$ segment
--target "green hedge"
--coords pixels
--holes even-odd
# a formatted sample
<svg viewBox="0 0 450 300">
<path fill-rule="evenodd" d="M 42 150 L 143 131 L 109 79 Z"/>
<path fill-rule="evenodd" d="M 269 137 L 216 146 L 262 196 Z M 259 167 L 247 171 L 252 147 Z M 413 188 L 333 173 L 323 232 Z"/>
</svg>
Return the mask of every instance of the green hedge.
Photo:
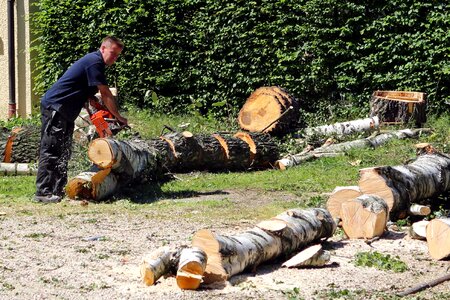
<svg viewBox="0 0 450 300">
<path fill-rule="evenodd" d="M 280 85 L 298 98 L 304 111 L 315 112 L 315 117 L 328 117 L 330 111 L 337 115 L 365 115 L 368 110 L 368 101 L 373 90 L 409 90 L 422 91 L 428 94 L 430 112 L 438 114 L 448 110 L 450 79 L 450 5 L 445 1 L 378 0 L 364 1 L 313 0 L 309 1 L 265 0 L 254 1 L 234 0 L 221 1 L 215 0 L 39 0 L 37 4 L 39 11 L 31 16 L 34 32 L 38 37 L 33 49 L 37 52 L 36 65 L 37 91 L 42 94 L 72 62 L 89 51 L 97 49 L 102 38 L 109 33 L 124 39 L 126 48 L 122 56 L 108 74 L 111 85 L 117 84 L 123 100 L 131 104 L 163 112 L 174 112 L 198 110 L 203 113 L 220 114 L 239 109 L 253 90 L 264 85 Z"/>
</svg>

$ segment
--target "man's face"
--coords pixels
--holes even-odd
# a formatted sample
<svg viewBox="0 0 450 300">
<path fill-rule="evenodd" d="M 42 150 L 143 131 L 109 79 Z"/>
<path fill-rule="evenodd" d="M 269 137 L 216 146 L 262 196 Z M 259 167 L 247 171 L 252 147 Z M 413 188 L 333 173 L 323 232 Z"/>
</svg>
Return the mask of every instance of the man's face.
<svg viewBox="0 0 450 300">
<path fill-rule="evenodd" d="M 101 46 L 100 50 L 104 61 L 106 65 L 110 66 L 115 63 L 119 56 L 122 51 L 122 50 L 117 44 L 113 43 L 108 43 L 106 44 Z"/>
</svg>

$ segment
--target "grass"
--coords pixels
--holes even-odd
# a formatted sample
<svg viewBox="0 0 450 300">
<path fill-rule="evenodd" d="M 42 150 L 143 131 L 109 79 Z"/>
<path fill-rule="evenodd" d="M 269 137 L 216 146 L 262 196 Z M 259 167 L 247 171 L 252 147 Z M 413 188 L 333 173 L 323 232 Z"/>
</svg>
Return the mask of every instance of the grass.
<svg viewBox="0 0 450 300">
<path fill-rule="evenodd" d="M 358 169 L 379 165 L 398 165 L 415 156 L 414 144 L 418 142 L 430 142 L 441 151 L 450 150 L 450 130 L 448 125 L 449 115 L 436 119 L 431 119 L 429 126 L 436 130 L 432 135 L 422 137 L 418 140 L 396 140 L 376 149 L 367 149 L 350 151 L 344 156 L 332 158 L 322 158 L 285 171 L 273 170 L 250 172 L 226 172 L 220 173 L 194 172 L 186 174 L 176 174 L 177 179 L 162 183 L 152 183 L 136 186 L 124 191 L 110 202 L 93 204 L 81 210 L 76 206 L 64 202 L 56 207 L 36 204 L 30 201 L 35 191 L 35 176 L 0 177 L 0 211 L 11 210 L 18 214 L 27 215 L 46 214 L 61 217 L 68 214 L 88 214 L 90 222 L 102 214 L 122 213 L 141 214 L 159 218 L 164 218 L 177 211 L 185 217 L 195 218 L 206 213 L 211 218 L 249 219 L 270 217 L 283 210 L 293 207 L 323 206 L 329 193 L 337 186 L 357 185 Z M 236 131 L 225 122 L 197 116 L 157 116 L 144 111 L 135 110 L 128 113 L 129 120 L 144 138 L 153 138 L 159 135 L 165 124 L 180 131 L 180 124 L 184 126 L 182 130 L 189 130 L 193 132 Z M 172 199 L 187 198 L 199 195 L 207 196 L 222 193 L 227 190 L 249 190 L 249 189 L 264 193 L 277 192 L 292 193 L 302 200 L 288 201 L 274 198 L 272 202 L 259 207 L 239 208 L 234 207 L 232 199 L 218 200 L 206 199 L 200 203 L 193 201 L 176 201 Z M 77 146 L 70 165 L 70 177 L 86 169 L 88 164 L 84 149 Z"/>
</svg>

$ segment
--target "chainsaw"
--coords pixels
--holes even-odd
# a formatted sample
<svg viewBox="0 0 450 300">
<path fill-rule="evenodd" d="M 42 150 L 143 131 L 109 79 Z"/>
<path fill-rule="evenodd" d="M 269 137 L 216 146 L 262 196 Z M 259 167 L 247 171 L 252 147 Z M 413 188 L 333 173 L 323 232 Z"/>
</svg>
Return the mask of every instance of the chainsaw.
<svg viewBox="0 0 450 300">
<path fill-rule="evenodd" d="M 108 109 L 100 102 L 101 100 L 97 98 L 97 99 L 89 101 L 86 109 L 90 117 L 91 122 L 95 127 L 97 133 L 100 138 L 111 137 L 115 135 L 119 132 L 124 129 L 129 129 L 130 127 L 126 125 L 120 123 Z"/>
</svg>

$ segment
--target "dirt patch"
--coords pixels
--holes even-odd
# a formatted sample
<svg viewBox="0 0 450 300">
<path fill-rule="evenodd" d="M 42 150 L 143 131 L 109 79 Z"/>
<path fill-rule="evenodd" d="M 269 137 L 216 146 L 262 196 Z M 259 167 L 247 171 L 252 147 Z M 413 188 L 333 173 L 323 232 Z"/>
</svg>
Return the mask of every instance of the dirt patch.
<svg viewBox="0 0 450 300">
<path fill-rule="evenodd" d="M 232 277 L 229 281 L 222 284 L 203 286 L 198 291 L 183 291 L 178 288 L 174 278 L 161 278 L 155 286 L 147 287 L 140 282 L 139 265 L 143 254 L 155 250 L 164 245 L 175 247 L 189 243 L 192 234 L 206 226 L 221 234 L 234 234 L 255 226 L 247 220 L 232 222 L 218 222 L 213 226 L 183 218 L 179 213 L 172 219 L 161 220 L 150 214 L 139 214 L 127 213 L 105 214 L 96 209 L 85 212 L 56 216 L 33 213 L 33 208 L 40 204 L 30 204 L 27 209 L 16 209 L 12 206 L 0 207 L 1 238 L 0 243 L 0 299 L 181 299 L 296 299 L 328 299 L 335 295 L 342 297 L 346 288 L 355 300 L 386 296 L 449 273 L 450 261 L 435 261 L 429 258 L 426 242 L 411 239 L 403 232 L 390 231 L 382 238 L 369 245 L 363 241 L 348 241 L 337 235 L 323 245 L 332 253 L 330 264 L 322 268 L 294 269 L 281 268 L 281 262 L 262 265 L 253 273 L 245 273 Z M 227 191 L 223 193 L 207 193 L 172 201 L 196 201 L 230 199 L 238 206 L 247 207 L 282 199 L 292 199 L 292 195 L 280 193 L 259 193 L 255 191 Z M 372 250 L 398 257 L 408 265 L 408 271 L 397 273 L 364 267 L 356 267 L 353 262 L 355 253 Z M 431 299 L 449 295 L 450 281 L 419 293 L 423 299 Z M 72 205 L 81 207 L 79 202 L 64 200 L 60 205 Z"/>
</svg>

